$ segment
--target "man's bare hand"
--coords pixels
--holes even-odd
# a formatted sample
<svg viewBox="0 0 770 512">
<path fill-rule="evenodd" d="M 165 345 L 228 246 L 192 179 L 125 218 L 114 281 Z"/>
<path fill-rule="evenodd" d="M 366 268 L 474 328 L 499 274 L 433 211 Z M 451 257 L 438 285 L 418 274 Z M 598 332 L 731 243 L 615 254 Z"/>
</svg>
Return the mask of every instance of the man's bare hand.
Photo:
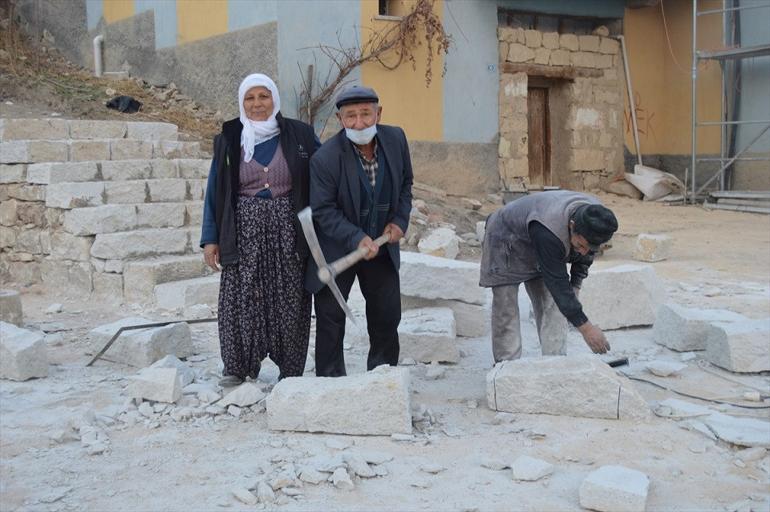
<svg viewBox="0 0 770 512">
<path fill-rule="evenodd" d="M 220 270 L 219 266 L 220 260 L 220 253 L 218 244 L 206 244 L 203 249 L 204 259 L 205 263 L 211 267 L 214 271 L 219 272 Z"/>
<path fill-rule="evenodd" d="M 366 247 L 368 251 L 364 256 L 364 260 L 370 260 L 377 256 L 379 248 L 369 236 L 365 236 L 358 244 L 358 248 Z"/>
<path fill-rule="evenodd" d="M 383 234 L 387 234 L 390 236 L 389 243 L 396 243 L 400 241 L 403 237 L 404 233 L 401 228 L 397 225 L 393 223 L 386 224 Z"/>
<path fill-rule="evenodd" d="M 594 353 L 601 354 L 605 353 L 610 350 L 610 346 L 603 331 L 589 322 L 586 322 L 578 328 L 583 337 L 585 342 Z"/>
</svg>

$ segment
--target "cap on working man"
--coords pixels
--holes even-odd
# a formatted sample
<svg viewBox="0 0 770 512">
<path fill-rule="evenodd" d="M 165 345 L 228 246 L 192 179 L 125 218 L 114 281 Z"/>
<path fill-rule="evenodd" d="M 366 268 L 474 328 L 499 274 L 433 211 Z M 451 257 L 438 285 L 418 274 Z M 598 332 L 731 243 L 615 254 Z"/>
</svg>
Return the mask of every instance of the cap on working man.
<svg viewBox="0 0 770 512">
<path fill-rule="evenodd" d="M 600 246 L 610 240 L 618 228 L 618 222 L 613 212 L 602 205 L 596 204 L 579 207 L 573 215 L 572 219 L 575 223 L 574 231 L 583 236 L 594 251 L 598 250 Z"/>
<path fill-rule="evenodd" d="M 378 103 L 379 99 L 376 93 L 372 88 L 361 86 L 352 86 L 341 91 L 337 96 L 335 105 L 337 109 L 345 105 L 360 103 Z"/>
</svg>

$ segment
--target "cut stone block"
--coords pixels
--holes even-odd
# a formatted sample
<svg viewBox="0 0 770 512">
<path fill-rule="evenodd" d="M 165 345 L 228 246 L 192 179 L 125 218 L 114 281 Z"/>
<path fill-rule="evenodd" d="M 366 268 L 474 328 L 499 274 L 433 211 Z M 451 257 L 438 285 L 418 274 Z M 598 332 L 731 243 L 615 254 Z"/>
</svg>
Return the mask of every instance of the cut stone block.
<svg viewBox="0 0 770 512">
<path fill-rule="evenodd" d="M 68 122 L 63 119 L 36 119 L 14 118 L 2 119 L 2 125 L 0 129 L 3 141 L 22 140 L 66 139 L 69 138 L 69 129 Z"/>
<path fill-rule="evenodd" d="M 512 471 L 512 476 L 514 480 L 527 481 L 536 481 L 553 473 L 554 468 L 552 464 L 539 459 L 524 455 L 517 458 L 511 465 Z"/>
<path fill-rule="evenodd" d="M 93 290 L 92 277 L 92 268 L 89 262 L 85 261 L 60 261 L 46 258 L 41 262 L 40 269 L 42 282 L 50 289 L 56 289 L 61 293 L 69 297 L 81 299 L 83 294 L 88 294 Z"/>
<path fill-rule="evenodd" d="M 151 159 L 153 154 L 153 144 L 151 141 L 126 139 L 120 140 L 112 140 L 110 143 L 110 160 L 116 160 Z"/>
<path fill-rule="evenodd" d="M 702 421 L 715 436 L 724 441 L 738 446 L 770 448 L 770 423 L 759 419 L 742 417 L 738 418 L 725 414 L 719 413 L 715 413 L 701 419 Z"/>
<path fill-rule="evenodd" d="M 646 508 L 646 502 L 650 484 L 649 479 L 644 473 L 621 466 L 608 465 L 603 466 L 589 474 L 580 486 L 579 495 L 580 503 L 582 507 L 603 512 L 644 512 Z"/>
<path fill-rule="evenodd" d="M 149 368 L 176 368 L 179 373 L 180 382 L 182 388 L 192 383 L 195 379 L 195 371 L 174 355 L 168 355 L 153 363 Z"/>
<path fill-rule="evenodd" d="M 770 371 L 770 318 L 761 320 L 747 320 L 742 322 L 726 323 L 716 323 L 708 333 L 706 340 L 706 359 L 713 364 L 720 367 L 733 372 L 749 373 L 765 371 Z"/>
<path fill-rule="evenodd" d="M 192 179 L 187 181 L 188 192 L 188 196 L 190 200 L 200 201 L 204 200 L 207 183 L 207 181 L 202 179 Z"/>
<path fill-rule="evenodd" d="M 66 162 L 69 158 L 69 146 L 67 142 L 61 141 L 37 140 L 26 141 L 29 154 L 30 162 Z"/>
<path fill-rule="evenodd" d="M 139 140 L 167 140 L 176 141 L 178 136 L 178 129 L 176 125 L 168 123 L 150 122 L 129 122 L 127 125 L 127 138 Z"/>
<path fill-rule="evenodd" d="M 459 261 L 411 252 L 402 252 L 400 271 L 402 296 L 430 299 L 456 300 L 470 304 L 485 305 L 488 300 L 487 290 L 478 286 L 480 270 L 479 263 Z"/>
<path fill-rule="evenodd" d="M 184 253 L 188 246 L 188 234 L 185 230 L 177 229 L 149 229 L 115 233 L 97 234 L 90 253 L 94 257 L 104 259 L 121 259 L 147 257 L 165 254 L 179 254 Z"/>
<path fill-rule="evenodd" d="M 114 303 L 120 303 L 123 299 L 123 280 L 122 275 L 115 273 L 106 273 L 94 272 L 92 276 L 93 288 L 93 297 L 103 301 L 108 301 Z"/>
<path fill-rule="evenodd" d="M 267 398 L 268 429 L 279 430 L 336 433 L 358 435 L 390 435 L 395 433 L 408 434 L 412 431 L 409 369 L 382 366 L 364 374 L 334 378 L 324 377 L 294 377 L 286 378 L 277 383 Z"/>
<path fill-rule="evenodd" d="M 147 184 L 144 180 L 129 180 L 131 181 L 104 182 L 104 189 L 106 197 L 104 202 L 112 204 L 130 204 L 143 203 L 148 199 Z"/>
<path fill-rule="evenodd" d="M 179 358 L 190 357 L 193 353 L 193 349 L 189 327 L 187 323 L 182 322 L 160 327 L 124 331 L 102 357 L 107 360 L 126 364 L 137 367 L 144 367 L 152 364 L 167 355 L 173 355 Z M 142 318 L 132 317 L 98 327 L 90 332 L 89 337 L 100 348 L 123 326 L 148 324 L 153 322 Z"/>
<path fill-rule="evenodd" d="M 82 182 L 78 183 L 56 183 L 47 186 L 46 197 L 46 206 L 50 208 L 60 208 L 67 209 L 94 206 L 98 206 L 104 204 L 103 196 L 104 198 L 105 185 L 101 182 Z"/>
<path fill-rule="evenodd" d="M 71 139 L 117 139 L 124 138 L 126 134 L 126 123 L 118 121 L 102 121 L 80 120 L 70 120 L 69 122 Z"/>
<path fill-rule="evenodd" d="M 104 205 L 90 208 L 76 208 L 65 212 L 63 227 L 68 232 L 79 236 L 118 232 L 134 229 L 137 225 L 137 217 L 136 208 L 132 205 Z"/>
<path fill-rule="evenodd" d="M 93 241 L 93 237 L 78 236 L 62 231 L 57 231 L 50 235 L 50 253 L 52 259 L 86 261 L 90 260 L 90 252 Z"/>
<path fill-rule="evenodd" d="M 154 290 L 156 304 L 159 308 L 171 310 L 183 308 L 198 304 L 204 304 L 214 307 L 218 302 L 220 275 L 212 275 L 206 277 L 190 279 L 181 281 L 175 281 L 157 285 Z"/>
<path fill-rule="evenodd" d="M 607 365 L 595 356 L 586 354 L 567 357 L 561 356 L 548 356 L 507 361 L 497 364 L 487 375 L 487 399 L 489 407 L 494 410 L 513 413 L 546 414 L 593 418 L 642 420 L 649 418 L 650 412 L 646 401 L 638 394 L 629 380 L 619 376 Z"/>
<path fill-rule="evenodd" d="M 152 162 L 152 179 L 164 179 L 179 178 L 179 172 L 177 162 L 178 161 L 166 159 L 154 159 Z"/>
<path fill-rule="evenodd" d="M 31 161 L 28 145 L 26 141 L 12 141 L 8 142 L 0 142 L 0 163 L 6 164 L 25 163 Z"/>
<path fill-rule="evenodd" d="M 34 378 L 46 377 L 48 373 L 48 362 L 45 343 L 43 334 L 30 331 L 0 320 L 0 378 L 22 381 Z"/>
<path fill-rule="evenodd" d="M 125 285 L 125 296 L 128 301 L 149 302 L 154 300 L 154 294 L 155 286 L 164 283 L 191 279 L 204 276 L 212 273 L 200 255 L 191 255 L 187 256 L 168 256 L 133 262 L 127 262 L 123 270 Z"/>
<path fill-rule="evenodd" d="M 459 251 L 459 239 L 453 229 L 442 227 L 430 231 L 424 236 L 420 240 L 418 244 L 418 249 L 420 253 L 428 254 L 434 256 L 455 259 Z"/>
<path fill-rule="evenodd" d="M 218 405 L 224 407 L 231 405 L 235 405 L 239 407 L 246 407 L 255 404 L 261 400 L 267 395 L 257 386 L 249 381 L 240 385 L 225 395 L 217 404 Z"/>
<path fill-rule="evenodd" d="M 151 180 L 147 181 L 149 196 L 151 202 L 183 202 L 187 195 L 187 184 L 185 180 L 181 179 L 165 179 L 161 180 Z"/>
<path fill-rule="evenodd" d="M 179 173 L 179 177 L 187 179 L 206 179 L 209 173 L 212 161 L 204 159 L 178 159 Z"/>
<path fill-rule="evenodd" d="M 490 312 L 487 306 L 481 306 L 453 300 L 431 299 L 423 299 L 401 295 L 402 311 L 413 309 L 430 307 L 447 308 L 451 309 L 454 314 L 456 330 L 457 336 L 466 337 L 480 337 L 486 335 L 490 327 Z"/>
<path fill-rule="evenodd" d="M 627 327 L 653 325 L 657 311 L 665 296 L 665 289 L 651 266 L 641 265 L 621 265 L 609 269 L 593 271 L 584 282 L 579 297 L 589 321 L 605 330 Z"/>
<path fill-rule="evenodd" d="M 19 291 L 4 289 L 0 291 L 0 321 L 19 326 L 21 326 L 23 322 L 23 318 L 22 305 Z"/>
<path fill-rule="evenodd" d="M 664 260 L 670 257 L 671 251 L 672 241 L 669 236 L 661 234 L 640 234 L 637 238 L 633 257 L 637 260 L 647 262 L 655 262 Z"/>
<path fill-rule="evenodd" d="M 64 163 L 42 163 L 29 165 L 27 169 L 27 182 L 35 184 L 46 184 L 72 182 L 92 182 L 99 179 L 99 174 L 97 166 L 95 162 L 66 162 Z"/>
<path fill-rule="evenodd" d="M 203 213 L 203 201 L 189 201 L 185 203 L 187 221 L 190 226 L 200 227 L 202 223 Z M 200 237 L 196 237 L 190 239 L 196 242 Z"/>
<path fill-rule="evenodd" d="M 141 228 L 153 228 L 182 227 L 185 222 L 185 218 L 186 208 L 184 204 L 178 203 L 145 203 L 136 206 L 137 220 L 137 226 Z"/>
<path fill-rule="evenodd" d="M 108 140 L 74 140 L 70 142 L 70 148 L 69 159 L 74 162 L 110 160 L 110 146 Z"/>
<path fill-rule="evenodd" d="M 409 357 L 419 362 L 428 363 L 433 362 L 456 363 L 460 361 L 460 356 L 456 341 L 455 319 L 452 310 L 448 308 L 424 308 L 403 311 L 401 321 L 398 330 L 401 350 L 400 357 Z"/>
<path fill-rule="evenodd" d="M 131 378 L 131 382 L 127 388 L 128 397 L 158 402 L 175 403 L 181 396 L 181 386 L 179 372 L 177 368 L 145 368 Z"/>
<path fill-rule="evenodd" d="M 15 183 L 21 183 L 26 181 L 26 174 L 27 164 L 0 164 L 0 184 Z"/>
<path fill-rule="evenodd" d="M 117 160 L 113 161 L 105 161 L 101 163 L 101 168 L 103 179 L 107 181 L 115 181 L 138 180 L 148 179 L 153 177 L 153 166 L 150 160 Z"/>
<path fill-rule="evenodd" d="M 645 366 L 647 370 L 654 375 L 661 377 L 667 377 L 672 375 L 676 375 L 687 367 L 687 365 L 682 363 L 660 360 L 649 361 Z"/>
<path fill-rule="evenodd" d="M 749 320 L 742 315 L 726 310 L 716 309 L 712 310 L 706 309 L 689 308 L 671 303 L 667 303 L 660 306 L 653 328 L 652 334 L 655 342 L 673 350 L 683 352 L 699 350 L 705 350 L 708 333 L 713 330 L 711 322 L 740 322 Z"/>
<path fill-rule="evenodd" d="M 154 141 L 153 146 L 153 153 L 156 158 L 202 158 L 206 156 L 201 150 L 199 142 L 181 141 L 167 141 Z"/>
</svg>

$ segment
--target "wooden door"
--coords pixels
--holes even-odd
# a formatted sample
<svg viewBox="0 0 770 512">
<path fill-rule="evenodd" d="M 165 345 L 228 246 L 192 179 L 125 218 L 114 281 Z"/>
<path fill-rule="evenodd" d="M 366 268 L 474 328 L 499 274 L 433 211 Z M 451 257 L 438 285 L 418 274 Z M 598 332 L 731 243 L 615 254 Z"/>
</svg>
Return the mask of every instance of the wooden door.
<svg viewBox="0 0 770 512">
<path fill-rule="evenodd" d="M 551 154 L 550 142 L 551 138 L 550 133 L 548 99 L 548 89 L 540 87 L 529 87 L 528 92 L 528 156 L 530 185 L 539 186 L 551 185 L 550 152 Z"/>
</svg>

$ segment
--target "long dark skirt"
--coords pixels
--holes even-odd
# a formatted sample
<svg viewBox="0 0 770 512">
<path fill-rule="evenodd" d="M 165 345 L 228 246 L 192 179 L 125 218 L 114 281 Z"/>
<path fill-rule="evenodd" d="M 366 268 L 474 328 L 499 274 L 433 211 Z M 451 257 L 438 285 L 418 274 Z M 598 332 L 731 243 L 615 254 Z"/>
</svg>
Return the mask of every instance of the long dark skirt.
<svg viewBox="0 0 770 512">
<path fill-rule="evenodd" d="M 284 377 L 303 375 L 308 347 L 311 307 L 311 296 L 305 290 L 303 284 L 303 266 L 296 252 L 296 235 L 293 223 L 293 211 L 291 198 L 266 199 L 240 196 L 236 208 L 237 241 L 239 252 L 239 263 L 223 267 L 220 286 L 218 319 L 221 354 L 224 365 L 224 375 L 257 378 L 263 358 L 269 357 L 276 363 Z"/>
</svg>

